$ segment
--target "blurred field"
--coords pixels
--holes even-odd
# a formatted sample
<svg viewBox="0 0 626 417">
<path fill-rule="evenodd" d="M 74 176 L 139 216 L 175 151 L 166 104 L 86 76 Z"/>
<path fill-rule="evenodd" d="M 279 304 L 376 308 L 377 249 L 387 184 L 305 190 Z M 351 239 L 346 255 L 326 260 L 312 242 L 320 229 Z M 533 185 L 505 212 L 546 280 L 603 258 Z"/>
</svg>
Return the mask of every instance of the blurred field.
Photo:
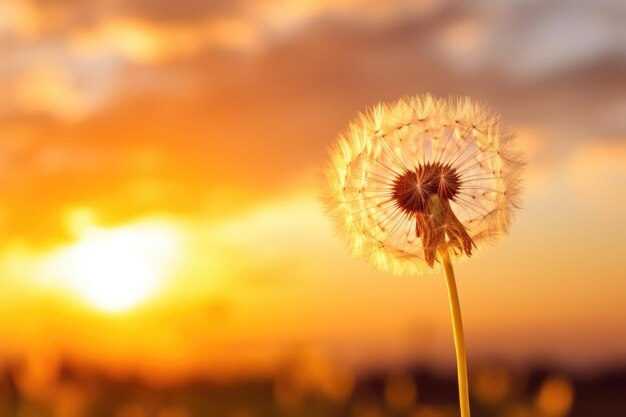
<svg viewBox="0 0 626 417">
<path fill-rule="evenodd" d="M 0 394 L 2 401 L 1 416 L 50 416 L 183 417 L 206 416 L 247 417 L 279 416 L 342 417 L 450 417 L 458 415 L 455 376 L 421 367 L 390 371 L 372 371 L 358 376 L 342 373 L 329 364 L 311 356 L 288 361 L 279 375 L 223 381 L 200 379 L 157 385 L 135 378 L 115 378 L 101 371 L 63 362 L 52 372 L 46 373 L 17 362 L 3 368 Z M 478 417 L 579 417 L 592 416 L 619 417 L 625 414 L 626 370 L 622 367 L 585 375 L 576 375 L 559 370 L 537 367 L 526 369 L 491 364 L 471 369 L 472 394 L 472 414 Z"/>
</svg>

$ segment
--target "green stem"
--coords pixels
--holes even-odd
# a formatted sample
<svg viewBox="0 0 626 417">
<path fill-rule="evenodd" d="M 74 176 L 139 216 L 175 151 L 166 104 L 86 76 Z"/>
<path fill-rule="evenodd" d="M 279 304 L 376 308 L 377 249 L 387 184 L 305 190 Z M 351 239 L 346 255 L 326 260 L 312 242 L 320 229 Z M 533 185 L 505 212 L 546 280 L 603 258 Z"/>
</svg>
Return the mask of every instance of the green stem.
<svg viewBox="0 0 626 417">
<path fill-rule="evenodd" d="M 460 306 L 453 268 L 447 249 L 442 252 L 442 262 L 444 267 L 447 284 L 451 313 L 457 364 L 458 383 L 459 391 L 459 398 L 461 417 L 470 417 L 469 397 L 468 390 L 467 363 L 464 336 Z"/>
</svg>

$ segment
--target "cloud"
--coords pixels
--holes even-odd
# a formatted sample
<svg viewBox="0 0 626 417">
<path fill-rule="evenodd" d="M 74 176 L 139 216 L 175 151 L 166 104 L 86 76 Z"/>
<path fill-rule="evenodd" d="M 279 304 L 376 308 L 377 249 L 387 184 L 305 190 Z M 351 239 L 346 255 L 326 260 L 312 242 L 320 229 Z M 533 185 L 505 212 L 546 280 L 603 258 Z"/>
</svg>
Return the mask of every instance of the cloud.
<svg viewBox="0 0 626 417">
<path fill-rule="evenodd" d="M 0 116 L 9 118 L 36 115 L 56 118 L 70 122 L 83 118 L 101 108 L 116 91 L 116 77 L 120 62 L 105 56 L 83 56 L 74 54 L 58 41 L 52 39 L 48 41 L 34 40 L 22 48 L 0 47 L 0 55 L 6 58 L 6 64 L 0 70 L 0 85 L 6 93 L 4 99 L 0 105 Z"/>
<path fill-rule="evenodd" d="M 0 40 L 0 58 L 11 64 L 0 70 L 0 84 L 13 84 L 18 73 L 41 73 L 41 66 L 51 71 L 38 104 L 32 87 L 21 88 L 17 102 L 3 103 L 0 113 L 10 115 L 43 111 L 52 116 L 74 120 L 91 115 L 107 104 L 124 89 L 150 83 L 151 77 L 187 77 L 178 73 L 176 64 L 201 65 L 207 55 L 212 57 L 212 67 L 203 75 L 217 83 L 230 76 L 215 70 L 232 53 L 247 61 L 241 66 L 255 64 L 254 55 L 283 58 L 296 45 L 313 59 L 308 65 L 330 69 L 335 61 L 343 62 L 344 78 L 351 78 L 348 69 L 366 76 L 387 73 L 388 80 L 375 80 L 387 94 L 378 94 L 382 99 L 392 94 L 388 84 L 414 85 L 413 90 L 460 92 L 484 91 L 496 87 L 499 77 L 509 77 L 499 81 L 512 86 L 574 72 L 605 59 L 624 55 L 620 26 L 614 17 L 619 14 L 620 3 L 605 1 L 592 10 L 583 2 L 545 3 L 484 2 L 465 7 L 438 1 L 388 3 L 370 0 L 276 2 L 270 1 L 201 2 L 196 0 L 153 2 L 106 2 L 84 1 L 42 2 L 38 0 L 4 2 L 0 28 L 5 31 Z M 291 57 L 292 73 L 302 70 L 308 59 L 302 55 Z M 66 105 L 57 107 L 49 104 L 55 94 L 65 96 Z M 286 62 L 267 63 L 280 71 Z M 475 84 L 475 88 L 464 86 L 465 79 Z M 405 94 L 410 91 L 405 87 L 394 90 Z M 158 81 L 149 88 L 161 89 Z M 406 67 L 405 74 L 396 66 Z"/>
<path fill-rule="evenodd" d="M 155 23 L 191 24 L 200 23 L 212 17 L 233 17 L 240 14 L 245 11 L 246 2 L 239 0 L 214 0 L 210 1 L 200 0 L 161 0 L 157 2 L 150 0 L 135 0 L 131 1 L 121 1 L 117 7 L 116 14 L 128 17 L 132 19 L 137 19 Z"/>
<path fill-rule="evenodd" d="M 603 139 L 588 142 L 574 151 L 567 166 L 569 173 L 568 177 L 572 183 L 574 191 L 573 195 L 582 204 L 598 209 L 604 213 L 621 214 L 626 210 L 626 194 L 622 189 L 626 181 L 626 137 Z"/>
<path fill-rule="evenodd" d="M 40 23 L 38 14 L 32 4 L 27 1 L 13 0 L 5 0 L 0 5 L 0 38 L 11 36 L 24 37 L 28 38 L 35 34 Z"/>
<path fill-rule="evenodd" d="M 591 4 L 583 1 L 563 2 L 523 2 L 507 1 L 495 3 L 491 1 L 474 2 L 469 8 L 457 10 L 436 41 L 441 42 L 443 55 L 461 67 L 459 71 L 494 69 L 518 82 L 536 81 L 560 73 L 591 65 L 598 60 L 626 55 L 623 39 L 623 29 L 619 18 L 626 10 L 619 2 L 608 0 Z"/>
<path fill-rule="evenodd" d="M 576 3 L 572 5 L 546 6 L 534 11 L 527 20 L 521 20 L 513 31 L 507 30 L 506 36 L 502 27 L 499 32 L 504 35 L 506 40 L 501 52 L 505 54 L 507 48 L 510 53 L 507 59 L 501 59 L 505 70 L 514 76 L 522 78 L 536 78 L 586 64 L 613 54 L 625 54 L 626 50 L 620 40 L 621 24 L 612 16 L 610 8 L 597 10 L 597 5 Z"/>
<path fill-rule="evenodd" d="M 212 18 L 190 24 L 183 23 L 173 24 L 155 24 L 151 22 L 124 18 L 106 20 L 97 26 L 73 33 L 69 40 L 72 50 L 77 54 L 97 55 L 102 54 L 116 54 L 132 62 L 148 64 L 174 59 L 196 54 L 207 49 L 250 50 L 258 46 L 262 36 L 253 23 L 234 17 Z"/>
<path fill-rule="evenodd" d="M 74 119 L 88 113 L 94 105 L 89 96 L 79 89 L 71 78 L 71 74 L 62 67 L 49 65 L 43 65 L 29 68 L 18 76 L 12 92 L 15 105 L 23 111 L 35 113 L 45 112 L 64 119 Z"/>
<path fill-rule="evenodd" d="M 105 13 L 94 6 L 88 7 L 98 19 L 69 26 L 45 40 L 34 39 L 0 51 L 9 58 L 0 70 L 0 86 L 9 93 L 0 103 L 2 147 L 9 140 L 29 144 L 19 152 L 6 151 L 0 171 L 5 179 L 0 185 L 5 201 L 5 233 L 12 238 L 19 236 L 37 241 L 62 238 L 57 222 L 68 207 L 91 204 L 107 215 L 109 223 L 122 222 L 157 210 L 179 216 L 219 216 L 250 209 L 294 187 L 312 187 L 309 178 L 318 172 L 327 147 L 357 112 L 381 100 L 392 100 L 403 95 L 429 91 L 436 95 L 466 94 L 490 104 L 519 133 L 520 139 L 542 143 L 534 166 L 560 166 L 568 150 L 595 137 L 618 134 L 622 126 L 623 78 L 619 65 L 602 61 L 593 66 L 560 72 L 539 82 L 520 81 L 480 66 L 482 54 L 470 71 L 462 66 L 462 57 L 484 49 L 489 53 L 493 15 L 436 4 L 425 14 L 401 16 L 378 24 L 350 17 L 353 6 L 378 11 L 375 2 L 349 2 L 336 5 L 304 3 L 300 16 L 319 16 L 279 40 L 248 16 L 261 16 L 254 5 L 208 11 L 224 17 L 189 16 L 189 25 L 183 24 L 185 13 L 170 21 L 121 8 Z M 460 57 L 453 63 L 439 51 L 442 42 L 453 47 L 466 38 L 470 40 L 459 48 Z M 36 205 L 13 184 L 27 184 L 31 194 L 39 197 Z M 263 46 L 253 53 L 242 53 L 249 43 Z M 326 12 L 348 17 L 323 20 Z M 492 13 L 502 14 L 512 6 L 504 5 Z M 38 218 L 38 225 L 28 221 L 25 217 Z"/>
<path fill-rule="evenodd" d="M 486 43 L 490 34 L 489 29 L 491 22 L 482 16 L 475 16 L 467 15 L 451 19 L 451 21 L 447 23 L 439 30 L 435 39 L 435 44 L 437 48 L 444 57 L 454 63 L 457 71 L 462 72 L 473 70 L 485 64 L 486 55 L 488 52 L 486 49 Z"/>
</svg>

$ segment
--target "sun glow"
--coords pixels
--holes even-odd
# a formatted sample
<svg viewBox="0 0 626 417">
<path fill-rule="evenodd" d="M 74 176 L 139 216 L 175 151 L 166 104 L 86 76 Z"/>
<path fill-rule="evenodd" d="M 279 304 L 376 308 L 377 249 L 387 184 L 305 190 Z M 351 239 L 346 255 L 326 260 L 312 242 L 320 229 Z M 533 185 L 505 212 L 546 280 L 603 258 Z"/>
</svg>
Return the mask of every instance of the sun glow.
<svg viewBox="0 0 626 417">
<path fill-rule="evenodd" d="M 180 245 L 179 235 L 174 227 L 164 223 L 146 222 L 111 228 L 90 227 L 83 231 L 78 241 L 53 256 L 57 271 L 72 289 L 83 299 L 98 309 L 109 312 L 119 312 L 127 310 L 146 300 L 156 292 L 173 265 L 178 256 Z"/>
</svg>

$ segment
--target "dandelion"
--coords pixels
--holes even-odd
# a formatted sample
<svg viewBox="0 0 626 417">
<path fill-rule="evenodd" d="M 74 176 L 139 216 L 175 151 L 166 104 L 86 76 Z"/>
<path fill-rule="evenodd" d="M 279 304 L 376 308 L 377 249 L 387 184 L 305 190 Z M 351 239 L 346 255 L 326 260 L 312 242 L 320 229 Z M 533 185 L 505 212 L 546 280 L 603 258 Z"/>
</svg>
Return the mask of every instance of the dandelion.
<svg viewBox="0 0 626 417">
<path fill-rule="evenodd" d="M 379 269 L 396 274 L 424 273 L 443 265 L 449 293 L 456 352 L 462 417 L 469 417 L 466 359 L 460 308 L 451 258 L 470 257 L 481 243 L 497 239 L 507 233 L 513 210 L 519 206 L 519 175 L 523 166 L 520 156 L 511 149 L 513 136 L 505 130 L 499 116 L 491 114 L 485 107 L 466 98 L 438 99 L 427 94 L 388 104 L 379 104 L 353 121 L 332 150 L 326 172 L 329 185 L 325 203 L 338 228 L 347 239 L 354 255 L 368 259 Z"/>
</svg>

